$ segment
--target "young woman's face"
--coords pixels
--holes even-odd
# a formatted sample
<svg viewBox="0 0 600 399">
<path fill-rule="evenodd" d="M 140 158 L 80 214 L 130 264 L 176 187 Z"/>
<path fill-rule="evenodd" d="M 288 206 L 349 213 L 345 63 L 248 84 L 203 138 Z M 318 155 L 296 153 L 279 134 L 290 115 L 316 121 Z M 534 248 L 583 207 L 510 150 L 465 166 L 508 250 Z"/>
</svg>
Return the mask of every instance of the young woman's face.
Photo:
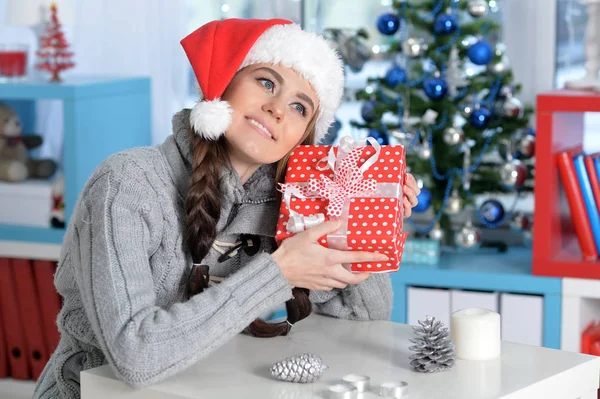
<svg viewBox="0 0 600 399">
<path fill-rule="evenodd" d="M 271 64 L 254 64 L 238 72 L 229 85 L 222 97 L 231 105 L 233 111 L 232 122 L 225 134 L 230 147 L 231 155 L 239 162 L 250 164 L 268 164 L 278 161 L 300 143 L 319 105 L 316 93 L 308 82 L 293 70 L 289 68 Z"/>
</svg>

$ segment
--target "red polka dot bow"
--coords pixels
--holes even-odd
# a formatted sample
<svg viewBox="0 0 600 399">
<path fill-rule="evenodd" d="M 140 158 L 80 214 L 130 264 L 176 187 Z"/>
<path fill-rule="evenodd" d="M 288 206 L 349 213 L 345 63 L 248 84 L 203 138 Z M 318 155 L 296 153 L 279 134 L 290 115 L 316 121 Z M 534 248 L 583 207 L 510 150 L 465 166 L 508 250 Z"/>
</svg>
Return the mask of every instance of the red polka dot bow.
<svg viewBox="0 0 600 399">
<path fill-rule="evenodd" d="M 322 174 L 318 179 L 310 179 L 308 183 L 308 191 L 318 193 L 321 197 L 329 200 L 329 203 L 327 212 L 329 217 L 340 217 L 342 214 L 344 203 L 352 197 L 361 196 L 370 196 L 376 193 L 377 183 L 375 179 L 363 179 L 363 170 L 357 165 L 364 148 L 358 148 L 352 150 L 347 156 L 340 160 L 338 167 L 334 171 L 334 178 L 332 179 Z"/>
<path fill-rule="evenodd" d="M 344 202 L 353 197 L 375 195 L 377 188 L 377 181 L 373 179 L 364 179 L 364 173 L 379 157 L 381 147 L 377 141 L 371 138 L 366 139 L 375 149 L 374 154 L 360 165 L 362 154 L 366 146 L 356 142 L 349 135 L 341 139 L 336 158 L 333 146 L 327 158 L 329 168 L 333 169 L 333 179 L 324 175 L 309 180 L 307 185 L 303 186 L 293 185 L 281 185 L 285 197 L 289 198 L 293 195 L 304 198 L 318 197 L 329 199 L 327 213 L 329 217 L 340 217 L 343 212 Z M 289 210 L 289 200 L 285 200 Z"/>
</svg>

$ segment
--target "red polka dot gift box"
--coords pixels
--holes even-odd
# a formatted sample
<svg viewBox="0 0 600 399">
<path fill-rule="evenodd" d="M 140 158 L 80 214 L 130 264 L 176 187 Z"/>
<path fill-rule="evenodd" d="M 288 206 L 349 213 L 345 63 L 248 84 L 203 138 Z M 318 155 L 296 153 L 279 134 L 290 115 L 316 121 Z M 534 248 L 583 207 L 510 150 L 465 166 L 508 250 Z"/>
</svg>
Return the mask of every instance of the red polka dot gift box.
<svg viewBox="0 0 600 399">
<path fill-rule="evenodd" d="M 403 231 L 403 210 L 402 189 L 405 179 L 405 149 L 402 145 L 382 146 L 372 137 L 361 143 L 356 142 L 349 136 L 341 138 L 339 146 L 299 146 L 291 153 L 284 183 L 280 188 L 282 199 L 276 237 L 278 243 L 295 234 L 330 219 L 341 218 L 343 223 L 340 229 L 326 236 L 321 237 L 319 241 L 322 246 L 342 250 L 380 252 L 390 257 L 388 262 L 355 263 L 350 265 L 353 272 L 393 272 L 399 269 L 407 233 Z"/>
</svg>

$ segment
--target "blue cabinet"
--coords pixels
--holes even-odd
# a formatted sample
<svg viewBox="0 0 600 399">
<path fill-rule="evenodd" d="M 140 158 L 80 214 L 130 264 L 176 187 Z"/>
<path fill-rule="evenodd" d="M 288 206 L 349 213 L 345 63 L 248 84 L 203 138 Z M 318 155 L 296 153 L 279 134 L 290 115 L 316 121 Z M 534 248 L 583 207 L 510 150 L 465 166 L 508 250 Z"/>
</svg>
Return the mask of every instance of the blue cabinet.
<svg viewBox="0 0 600 399">
<path fill-rule="evenodd" d="M 54 99 L 62 101 L 64 123 L 62 161 L 65 184 L 65 214 L 67 221 L 72 213 L 79 194 L 94 169 L 110 155 L 128 148 L 151 145 L 151 109 L 150 78 L 114 77 L 77 77 L 58 84 L 43 82 L 32 82 L 0 84 L 0 101 L 13 106 L 25 121 L 27 132 L 32 130 L 32 121 L 35 116 L 35 101 L 43 99 Z M 32 243 L 61 244 L 64 234 L 64 229 L 7 225 L 0 225 L 0 241 L 14 241 Z"/>
<path fill-rule="evenodd" d="M 556 349 L 560 348 L 561 328 L 562 279 L 558 278 L 535 276 L 531 274 L 532 262 L 532 250 L 525 248 L 511 247 L 506 253 L 483 249 L 473 252 L 449 252 L 443 253 L 437 265 L 413 265 L 403 262 L 399 271 L 390 275 L 394 293 L 394 302 L 391 320 L 402 323 L 407 323 L 407 293 L 409 287 L 430 287 L 444 289 L 457 289 L 505 293 L 538 295 L 543 297 L 543 331 L 542 342 L 543 346 Z"/>
</svg>

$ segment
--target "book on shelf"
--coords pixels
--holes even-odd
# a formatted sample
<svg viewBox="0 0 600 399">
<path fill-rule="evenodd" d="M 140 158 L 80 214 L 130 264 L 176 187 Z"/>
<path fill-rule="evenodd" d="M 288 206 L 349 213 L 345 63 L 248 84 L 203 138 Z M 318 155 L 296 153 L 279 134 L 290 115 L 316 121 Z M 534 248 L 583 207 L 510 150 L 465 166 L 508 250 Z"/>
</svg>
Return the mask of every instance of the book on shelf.
<svg viewBox="0 0 600 399">
<path fill-rule="evenodd" d="M 595 201 L 597 210 L 600 212 L 600 183 L 598 169 L 596 168 L 595 161 L 600 154 L 589 154 L 584 157 L 585 165 L 589 178 L 594 200 Z"/>
<path fill-rule="evenodd" d="M 578 185 L 584 201 L 585 209 L 585 215 L 589 221 L 597 253 L 600 252 L 600 216 L 594 196 L 590 179 L 585 163 L 584 158 L 587 156 L 583 153 L 579 153 L 574 156 L 573 160 L 578 180 Z"/>
<path fill-rule="evenodd" d="M 584 259 L 590 261 L 598 259 L 598 250 L 586 208 L 586 201 L 580 188 L 578 174 L 575 166 L 574 157 L 580 154 L 573 151 L 569 150 L 557 153 L 557 164 L 560 178 L 565 194 L 570 211 L 572 221 L 576 236 Z"/>
</svg>

